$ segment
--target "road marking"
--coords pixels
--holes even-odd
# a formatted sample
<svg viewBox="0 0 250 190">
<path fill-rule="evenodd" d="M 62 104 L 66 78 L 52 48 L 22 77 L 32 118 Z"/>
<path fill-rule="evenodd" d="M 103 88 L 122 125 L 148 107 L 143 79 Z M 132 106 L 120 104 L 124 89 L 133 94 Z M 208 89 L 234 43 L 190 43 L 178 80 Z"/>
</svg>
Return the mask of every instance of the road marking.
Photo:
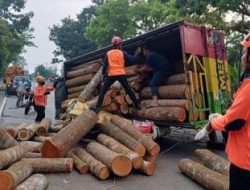
<svg viewBox="0 0 250 190">
<path fill-rule="evenodd" d="M 2 117 L 2 113 L 6 103 L 7 98 L 5 96 L 4 99 L 0 108 L 0 119 Z"/>
</svg>

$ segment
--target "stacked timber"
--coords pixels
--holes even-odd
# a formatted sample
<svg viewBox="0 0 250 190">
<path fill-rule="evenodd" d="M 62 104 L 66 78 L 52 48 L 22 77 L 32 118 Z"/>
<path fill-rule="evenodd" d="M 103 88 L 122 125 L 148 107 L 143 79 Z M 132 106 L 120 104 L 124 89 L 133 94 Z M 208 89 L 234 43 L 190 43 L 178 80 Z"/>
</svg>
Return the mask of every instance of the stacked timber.
<svg viewBox="0 0 250 190">
<path fill-rule="evenodd" d="M 228 161 L 206 149 L 197 149 L 194 154 L 195 158 L 194 161 L 189 159 L 184 159 L 180 160 L 179 164 L 179 168 L 181 172 L 182 172 L 187 176 L 201 185 L 205 188 L 211 190 L 229 190 L 229 165 L 230 165 Z"/>
</svg>

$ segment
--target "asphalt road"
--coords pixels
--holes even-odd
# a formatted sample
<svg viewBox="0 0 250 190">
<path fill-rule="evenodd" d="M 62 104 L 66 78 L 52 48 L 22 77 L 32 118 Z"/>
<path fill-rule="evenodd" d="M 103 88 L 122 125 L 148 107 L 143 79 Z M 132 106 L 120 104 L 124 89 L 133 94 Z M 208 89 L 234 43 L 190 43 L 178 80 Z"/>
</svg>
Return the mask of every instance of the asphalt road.
<svg viewBox="0 0 250 190">
<path fill-rule="evenodd" d="M 192 155 L 195 149 L 200 148 L 205 148 L 206 146 L 205 141 L 197 143 L 192 140 L 196 131 L 190 130 L 176 129 L 174 128 L 170 134 L 160 140 L 159 142 L 161 146 L 161 152 L 156 161 L 156 170 L 154 176 L 145 176 L 136 171 L 133 172 L 130 176 L 122 178 L 111 176 L 107 181 L 101 181 L 89 174 L 81 175 L 74 171 L 68 174 L 46 174 L 50 183 L 49 190 L 122 190 L 153 190 L 151 189 L 160 190 L 202 190 L 202 187 L 180 173 L 178 169 L 178 163 L 181 158 L 192 158 Z M 22 122 L 33 122 L 35 118 L 35 113 L 33 109 L 28 116 L 24 116 L 24 109 L 22 108 L 17 109 L 15 105 L 17 97 L 8 97 L 7 100 L 0 123 L 7 127 L 14 126 Z M 54 97 L 53 93 L 49 95 L 47 108 L 46 109 L 46 116 L 49 117 L 54 118 Z M 220 151 L 214 151 L 216 152 L 224 156 L 224 153 Z"/>
</svg>

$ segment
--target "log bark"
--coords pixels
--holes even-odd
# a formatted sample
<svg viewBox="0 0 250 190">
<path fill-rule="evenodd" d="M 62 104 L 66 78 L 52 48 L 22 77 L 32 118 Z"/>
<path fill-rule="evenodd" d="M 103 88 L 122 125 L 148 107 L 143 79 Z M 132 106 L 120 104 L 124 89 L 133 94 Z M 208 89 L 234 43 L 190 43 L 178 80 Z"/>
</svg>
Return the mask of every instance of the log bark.
<svg viewBox="0 0 250 190">
<path fill-rule="evenodd" d="M 34 174 L 35 173 L 55 173 L 68 172 L 72 172 L 73 168 L 73 160 L 70 158 L 23 158 L 22 160 L 27 162 L 32 166 Z"/>
<path fill-rule="evenodd" d="M 33 175 L 28 178 L 23 182 L 14 189 L 16 190 L 47 190 L 49 186 L 49 183 L 47 179 L 44 175 L 40 174 L 35 174 Z"/>
<path fill-rule="evenodd" d="M 206 149 L 196 149 L 194 153 L 195 161 L 209 168 L 214 171 L 224 175 L 228 176 L 229 174 L 230 163 L 228 161 L 221 157 Z"/>
<path fill-rule="evenodd" d="M 48 132 L 50 127 L 52 123 L 52 122 L 50 118 L 44 118 L 44 120 L 43 118 L 39 124 L 37 124 L 36 129 L 36 135 L 39 136 L 43 136 Z"/>
<path fill-rule="evenodd" d="M 183 122 L 185 121 L 187 117 L 185 109 L 180 107 L 154 107 L 150 108 L 138 110 L 136 109 L 132 109 L 132 114 L 137 117 L 140 118 L 152 120 L 164 121 L 173 122 Z"/>
<path fill-rule="evenodd" d="M 160 147 L 152 138 L 138 130 L 139 129 L 134 128 L 131 121 L 120 117 L 115 115 L 114 114 L 111 118 L 111 122 L 116 126 L 118 127 L 126 133 L 138 141 L 143 144 L 149 154 L 153 156 L 157 155 L 160 151 Z"/>
<path fill-rule="evenodd" d="M 117 153 L 127 156 L 131 161 L 134 169 L 138 169 L 142 167 L 143 165 L 143 160 L 141 156 L 137 153 L 132 151 L 125 146 L 114 139 L 104 134 L 99 134 L 97 138 L 97 141 L 105 146 L 111 150 Z"/>
<path fill-rule="evenodd" d="M 121 104 L 125 103 L 125 97 L 123 95 L 119 95 L 114 98 L 114 99 L 116 103 Z"/>
<path fill-rule="evenodd" d="M 19 161 L 15 163 L 12 166 L 6 170 L 0 171 L 0 190 L 11 190 L 13 189 L 24 180 L 28 177 L 30 176 L 33 171 L 31 165 L 28 163 L 24 161 Z"/>
<path fill-rule="evenodd" d="M 99 127 L 101 131 L 109 136 L 110 136 L 130 149 L 137 153 L 141 156 L 144 156 L 145 152 L 145 148 L 142 144 L 126 133 L 118 127 L 109 121 L 105 119 L 99 122 L 101 122 L 101 126 L 100 124 Z"/>
<path fill-rule="evenodd" d="M 65 123 L 66 124 L 57 125 L 53 125 L 50 127 L 50 131 L 53 132 L 58 132 L 64 128 L 67 124 Z"/>
<path fill-rule="evenodd" d="M 4 167 L 9 165 L 9 164 L 19 160 L 20 159 L 24 156 L 25 152 L 25 151 L 21 146 L 17 145 L 15 146 L 2 151 L 0 151 L 0 169 L 4 168 Z"/>
<path fill-rule="evenodd" d="M 142 88 L 143 87 L 140 81 L 134 81 L 130 83 L 130 84 L 132 88 L 133 89 L 137 92 L 139 92 Z"/>
<path fill-rule="evenodd" d="M 77 92 L 81 92 L 86 86 L 87 85 L 80 85 L 82 86 L 77 86 L 68 88 L 67 90 L 68 94 L 69 94 Z"/>
<path fill-rule="evenodd" d="M 78 98 L 81 93 L 81 91 L 76 92 L 72 93 L 71 93 L 67 95 L 68 100 L 69 99 Z"/>
<path fill-rule="evenodd" d="M 29 141 L 21 141 L 19 144 L 27 151 L 34 152 L 38 152 L 40 153 L 41 142 Z"/>
<path fill-rule="evenodd" d="M 43 157 L 54 158 L 62 157 L 66 155 L 70 148 L 75 144 L 88 132 L 92 129 L 95 124 L 97 120 L 97 116 L 96 113 L 90 110 L 87 110 L 79 116 L 60 131 L 49 140 L 46 140 L 43 145 L 41 149 L 41 150 Z"/>
<path fill-rule="evenodd" d="M 93 93 L 96 88 L 100 83 L 102 79 L 102 68 L 99 69 L 99 70 L 93 77 L 83 90 L 80 94 L 78 98 L 78 102 L 79 101 L 83 103 L 90 99 Z"/>
<path fill-rule="evenodd" d="M 35 136 L 33 139 L 33 141 L 39 142 L 43 142 L 47 140 L 51 139 L 51 137 L 45 136 Z"/>
<path fill-rule="evenodd" d="M 143 158 L 145 161 L 155 163 L 156 161 L 156 156 L 151 156 L 150 154 L 146 153 Z"/>
<path fill-rule="evenodd" d="M 204 187 L 209 190 L 229 190 L 229 179 L 228 177 L 213 171 L 206 167 L 200 164 L 189 159 L 182 159 L 179 163 L 179 168 L 185 175 L 189 177 L 193 180 L 197 182 Z"/>
<path fill-rule="evenodd" d="M 89 169 L 93 175 L 94 174 L 97 177 L 102 180 L 104 180 L 108 178 L 110 174 L 109 170 L 106 165 L 105 165 L 101 162 L 96 159 L 90 154 L 88 152 L 81 148 L 75 148 L 73 152 L 75 153 L 77 157 L 78 157 L 89 166 Z"/>
<path fill-rule="evenodd" d="M 37 124 L 33 123 L 29 125 L 23 129 L 19 130 L 18 135 L 17 135 L 19 140 L 23 141 L 27 141 L 31 139 L 35 134 L 36 129 L 36 125 Z"/>
<path fill-rule="evenodd" d="M 129 175 L 132 169 L 132 164 L 130 160 L 125 156 L 114 152 L 102 145 L 96 142 L 92 142 L 87 145 L 87 151 L 91 154 L 96 158 L 108 166 L 108 167 L 112 172 L 118 176 L 123 177 Z"/>
<path fill-rule="evenodd" d="M 123 114 L 128 114 L 129 112 L 129 108 L 128 104 L 124 103 L 120 105 L 120 112 Z"/>
<path fill-rule="evenodd" d="M 155 171 L 155 167 L 153 162 L 151 162 L 143 161 L 143 167 L 139 170 L 146 175 L 150 176 L 153 175 Z"/>
<path fill-rule="evenodd" d="M 119 107 L 117 103 L 113 102 L 110 102 L 112 103 L 108 106 L 104 107 L 104 111 L 105 110 L 109 112 L 114 112 L 118 111 Z"/>
<path fill-rule="evenodd" d="M 160 86 L 159 89 L 159 98 L 162 99 L 187 99 L 189 96 L 189 89 L 187 85 L 168 85 L 166 86 Z M 142 99 L 150 99 L 152 98 L 151 89 L 150 87 L 146 87 L 141 90 L 140 95 Z"/>
<path fill-rule="evenodd" d="M 16 138 L 19 131 L 20 130 L 28 126 L 28 124 L 27 123 L 23 123 L 18 126 L 14 128 L 8 128 L 7 131 L 13 138 Z"/>
<path fill-rule="evenodd" d="M 84 162 L 78 157 L 73 153 L 71 151 L 67 156 L 73 159 L 74 165 L 76 169 L 77 169 L 80 174 L 84 174 L 88 173 L 88 169 L 89 169 L 88 165 Z"/>
<path fill-rule="evenodd" d="M 83 68 L 85 69 L 94 64 L 101 64 L 102 63 L 102 59 L 99 59 L 85 63 L 81 63 L 80 65 L 75 66 L 71 68 L 71 71 L 77 70 Z"/>
<path fill-rule="evenodd" d="M 65 82 L 67 88 L 68 87 L 72 87 L 84 85 L 88 83 L 94 76 L 94 74 L 86 74 L 88 75 L 81 76 L 71 79 L 70 79 Z"/>
<path fill-rule="evenodd" d="M 9 134 L 5 128 L 0 128 L 0 149 L 6 149 L 14 146 L 18 144 L 18 142 Z"/>
<path fill-rule="evenodd" d="M 102 105 L 103 107 L 108 106 L 112 103 L 112 100 L 110 96 L 106 95 L 105 95 Z"/>
<path fill-rule="evenodd" d="M 141 106 L 144 107 L 148 108 L 151 107 L 181 107 L 187 109 L 185 110 L 189 110 L 190 104 L 191 104 L 189 100 L 185 99 L 159 99 L 158 101 L 158 105 L 156 106 L 152 106 L 153 101 L 151 100 L 144 100 L 141 102 Z"/>
<path fill-rule="evenodd" d="M 93 64 L 85 68 L 83 68 L 72 71 L 67 72 L 67 77 L 70 78 L 74 78 L 80 76 L 86 75 L 91 73 L 95 73 L 100 69 L 101 65 L 100 63 L 97 63 Z"/>
<path fill-rule="evenodd" d="M 179 74 L 171 75 L 166 81 L 165 83 L 164 81 L 164 84 L 169 85 L 184 85 L 188 83 L 188 81 L 187 77 L 185 73 L 181 73 L 183 74 Z"/>
<path fill-rule="evenodd" d="M 42 157 L 41 153 L 40 153 L 26 152 L 23 157 L 24 158 L 42 158 Z"/>
</svg>

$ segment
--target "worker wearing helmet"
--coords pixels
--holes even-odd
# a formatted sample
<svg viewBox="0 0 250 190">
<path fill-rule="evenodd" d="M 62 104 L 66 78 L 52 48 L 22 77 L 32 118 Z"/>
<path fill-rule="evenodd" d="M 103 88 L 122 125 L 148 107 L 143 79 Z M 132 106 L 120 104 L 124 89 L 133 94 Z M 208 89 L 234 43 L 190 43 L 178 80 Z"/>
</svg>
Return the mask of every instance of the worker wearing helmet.
<svg viewBox="0 0 250 190">
<path fill-rule="evenodd" d="M 234 101 L 225 114 L 226 115 L 221 116 L 217 114 L 217 116 L 211 118 L 209 123 L 201 130 L 196 134 L 195 140 L 199 140 L 213 130 L 228 131 L 228 139 L 227 144 L 226 151 L 228 155 L 228 159 L 231 163 L 230 168 L 230 190 L 250 190 L 250 116 L 249 112 L 250 104 L 249 98 L 250 90 L 250 32 L 246 37 L 241 43 L 243 50 L 241 59 L 242 65 L 245 71 L 242 78 L 242 82 L 240 86 L 234 95 Z"/>
<path fill-rule="evenodd" d="M 34 106 L 37 113 L 36 119 L 35 120 L 36 122 L 40 122 L 45 116 L 45 107 L 47 103 L 47 96 L 50 92 L 51 91 L 55 89 L 51 86 L 45 85 L 45 81 L 44 77 L 40 76 L 37 76 L 36 79 L 37 85 L 34 89 Z"/>
<path fill-rule="evenodd" d="M 132 56 L 127 53 L 128 52 L 122 51 L 122 45 L 123 41 L 122 38 L 118 37 L 119 36 L 114 36 L 111 41 L 113 46 L 113 49 L 108 51 L 106 54 L 103 65 L 102 70 L 102 75 L 105 76 L 104 79 L 104 83 L 100 91 L 100 94 L 94 111 L 99 114 L 101 107 L 102 103 L 105 95 L 110 86 L 116 81 L 119 81 L 133 102 L 136 108 L 140 109 L 140 104 L 135 95 L 130 87 L 126 77 L 125 65 L 128 63 L 134 62 L 137 60 L 137 56 Z M 140 53 L 140 49 L 136 50 L 136 54 Z"/>
<path fill-rule="evenodd" d="M 154 52 L 150 46 L 151 45 L 146 44 L 143 48 L 143 54 L 146 58 L 144 66 L 138 70 L 142 73 L 142 76 L 145 73 L 149 73 L 150 76 L 151 74 L 151 79 L 152 77 L 150 84 L 151 87 L 152 101 L 153 99 L 151 107 L 152 106 L 158 106 L 158 93 L 159 95 L 158 89 L 161 84 L 163 84 L 172 73 L 173 72 L 172 69 L 170 62 L 162 55 L 156 52 Z"/>
</svg>

